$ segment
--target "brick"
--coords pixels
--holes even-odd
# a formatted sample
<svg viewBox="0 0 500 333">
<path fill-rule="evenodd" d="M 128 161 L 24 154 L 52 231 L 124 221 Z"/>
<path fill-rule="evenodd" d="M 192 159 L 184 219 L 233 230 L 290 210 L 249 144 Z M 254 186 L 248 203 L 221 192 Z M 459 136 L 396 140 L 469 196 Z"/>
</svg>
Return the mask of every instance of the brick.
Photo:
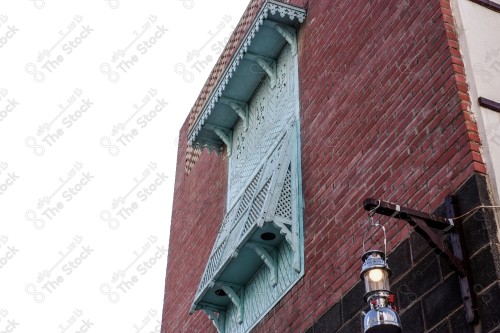
<svg viewBox="0 0 500 333">
<path fill-rule="evenodd" d="M 489 288 L 478 295 L 478 298 L 481 300 L 479 304 L 479 312 L 481 317 L 482 327 L 483 332 L 497 332 L 500 328 L 500 282 L 497 282 Z"/>
<path fill-rule="evenodd" d="M 448 277 L 448 275 L 455 273 L 455 271 L 451 264 L 449 259 L 446 256 L 442 255 L 438 257 L 439 261 L 440 271 L 441 269 L 441 277 L 444 279 Z"/>
<path fill-rule="evenodd" d="M 498 262 L 498 258 L 495 258 L 495 253 L 491 246 L 486 246 L 477 253 L 472 257 L 470 259 L 470 263 L 471 271 L 473 275 L 474 287 L 475 292 L 479 293 L 484 289 L 489 286 L 493 283 L 498 280 L 498 267 L 491 263 Z"/>
<path fill-rule="evenodd" d="M 462 307 L 457 311 L 456 311 L 451 315 L 449 320 L 452 333 L 472 333 L 476 332 L 475 325 L 467 323 L 466 320 L 465 316 L 465 312 Z M 486 332 L 488 331 L 483 331 Z"/>
<path fill-rule="evenodd" d="M 426 327 L 431 328 L 447 317 L 451 313 L 462 306 L 462 302 L 460 288 L 458 284 L 458 280 L 456 276 L 451 276 L 442 282 L 434 287 L 422 301 L 426 326 Z"/>
<path fill-rule="evenodd" d="M 432 251 L 427 241 L 419 234 L 415 232 L 410 235 L 411 252 L 413 263 L 417 263 L 422 258 Z"/>
<path fill-rule="evenodd" d="M 339 330 L 338 329 L 338 333 L 344 333 L 361 332 L 362 330 L 362 319 L 361 315 L 355 317 L 348 322 Z"/>
<path fill-rule="evenodd" d="M 471 190 L 469 181 L 475 172 L 487 173 L 480 152 L 478 129 L 470 113 L 470 102 L 464 68 L 449 1 L 388 1 L 319 1 L 291 0 L 292 4 L 308 5 L 308 17 L 298 32 L 299 52 L 300 106 L 304 211 L 304 247 L 306 275 L 252 331 L 259 332 L 285 332 L 359 331 L 361 327 L 359 311 L 367 306 L 362 299 L 364 289 L 359 279 L 361 243 L 359 222 L 367 217 L 360 204 L 364 198 L 371 196 L 430 211 L 440 205 L 445 194 L 458 190 L 463 184 L 469 191 L 463 212 L 477 205 L 470 198 L 482 195 Z M 180 143 L 179 148 L 164 309 L 164 332 L 215 332 L 212 324 L 202 313 L 186 314 L 220 225 L 224 210 L 228 160 L 203 152 L 199 157 L 189 156 L 193 163 L 189 175 L 183 174 L 187 148 Z M 428 298 L 448 310 L 448 315 L 454 316 L 461 310 L 448 309 L 448 299 L 439 298 L 451 288 L 447 283 L 454 275 L 441 257 L 437 258 L 425 240 L 404 222 L 387 219 L 389 258 L 397 300 L 403 306 L 405 322 L 413 323 L 411 314 L 427 319 L 422 329 L 446 330 L 447 325 L 456 329 L 451 318 L 441 318 L 441 309 L 433 309 Z M 483 221 L 473 221 L 464 225 L 467 242 L 472 254 L 481 253 L 497 231 Z M 218 75 L 212 74 L 179 134 L 186 138 L 187 130 L 217 81 Z M 474 265 L 483 265 L 498 258 L 485 255 L 483 261 L 474 256 Z M 479 276 L 484 291 L 491 287 L 491 277 Z M 325 282 L 340 295 L 324 293 Z M 417 319 L 413 328 L 421 326 Z M 260 1 L 251 2 L 256 8 Z M 411 289 L 398 288 L 404 284 Z M 426 272 L 425 279 L 418 274 Z M 190 261 L 190 268 L 183 266 Z"/>
<path fill-rule="evenodd" d="M 397 297 L 401 310 L 403 310 L 416 300 L 418 296 L 423 294 L 429 290 L 440 281 L 438 260 L 434 254 L 429 254 L 407 274 L 398 281 L 394 286 L 394 292 L 397 293 Z"/>
<path fill-rule="evenodd" d="M 424 327 L 424 323 L 422 307 L 421 302 L 418 302 L 411 307 L 405 310 L 400 316 L 402 327 L 403 332 L 423 332 L 425 331 Z"/>
<path fill-rule="evenodd" d="M 396 280 L 405 272 L 411 267 L 411 256 L 410 249 L 409 240 L 405 240 L 396 248 L 392 251 L 390 257 L 388 256 L 387 260 L 392 272 L 391 280 L 394 281 Z"/>
<path fill-rule="evenodd" d="M 445 320 L 442 322 L 428 331 L 430 333 L 452 333 L 454 332 L 450 331 L 448 320 Z"/>
<path fill-rule="evenodd" d="M 327 311 L 307 332 L 314 333 L 327 333 L 336 331 L 343 325 L 342 316 L 341 302 L 338 302 Z"/>
<path fill-rule="evenodd" d="M 473 163 L 474 171 L 476 171 L 483 174 L 488 174 L 487 169 L 484 163 L 474 162 Z"/>
<path fill-rule="evenodd" d="M 365 305 L 363 298 L 365 291 L 363 283 L 360 280 L 342 299 L 343 318 L 344 322 L 348 321 L 351 318 L 357 313 L 363 309 Z"/>
</svg>

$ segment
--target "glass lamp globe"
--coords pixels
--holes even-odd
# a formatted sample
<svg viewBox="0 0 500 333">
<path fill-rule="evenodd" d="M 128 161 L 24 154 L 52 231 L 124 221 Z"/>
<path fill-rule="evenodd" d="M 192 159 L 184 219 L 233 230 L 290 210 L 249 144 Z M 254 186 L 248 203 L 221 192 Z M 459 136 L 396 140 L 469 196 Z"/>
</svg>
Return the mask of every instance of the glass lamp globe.
<svg viewBox="0 0 500 333">
<path fill-rule="evenodd" d="M 371 250 L 362 255 L 363 264 L 361 273 L 361 277 L 364 281 L 366 294 L 365 295 L 365 300 L 368 301 L 370 296 L 378 292 L 383 292 L 390 293 L 389 277 L 391 272 L 385 261 L 385 256 L 384 252 L 377 250 Z"/>
<path fill-rule="evenodd" d="M 364 333 L 401 333 L 401 325 L 399 316 L 394 310 L 391 303 L 392 299 L 390 290 L 389 279 L 391 272 L 386 262 L 386 257 L 384 252 L 377 250 L 371 250 L 362 255 L 363 264 L 360 276 L 364 283 L 366 292 L 364 297 L 365 301 L 369 302 L 371 310 L 364 316 Z"/>
</svg>

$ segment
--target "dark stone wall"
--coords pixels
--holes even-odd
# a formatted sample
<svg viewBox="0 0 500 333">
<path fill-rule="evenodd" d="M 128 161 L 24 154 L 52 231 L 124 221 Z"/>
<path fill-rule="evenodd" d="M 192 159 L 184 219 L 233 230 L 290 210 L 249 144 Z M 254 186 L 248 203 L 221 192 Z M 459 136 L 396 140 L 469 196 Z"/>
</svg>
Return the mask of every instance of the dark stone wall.
<svg viewBox="0 0 500 333">
<path fill-rule="evenodd" d="M 479 315 L 479 323 L 467 325 L 458 280 L 458 274 L 453 271 L 446 257 L 432 249 L 421 235 L 414 230 L 408 239 L 399 244 L 388 256 L 388 262 L 393 273 L 391 280 L 391 288 L 396 298 L 396 303 L 401 319 L 404 332 L 500 332 L 500 261 L 497 223 L 492 209 L 480 209 L 463 219 L 463 226 L 478 305 Z M 362 332 L 362 312 L 369 308 L 363 301 L 364 287 L 361 280 L 309 328 L 306 333 L 355 332 Z M 475 173 L 455 194 L 460 211 L 456 212 L 457 216 L 466 213 L 476 207 L 483 205 L 492 205 L 487 187 L 486 177 Z M 434 213 L 444 217 L 444 207 L 440 206 Z M 449 235 L 443 235 L 446 239 Z"/>
</svg>

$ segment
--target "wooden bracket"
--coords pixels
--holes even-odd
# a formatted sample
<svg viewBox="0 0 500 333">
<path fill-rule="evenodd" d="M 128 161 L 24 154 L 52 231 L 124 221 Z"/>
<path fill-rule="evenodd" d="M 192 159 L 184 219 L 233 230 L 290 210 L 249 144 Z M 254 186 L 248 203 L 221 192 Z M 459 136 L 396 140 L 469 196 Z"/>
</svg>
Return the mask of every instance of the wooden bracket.
<svg viewBox="0 0 500 333">
<path fill-rule="evenodd" d="M 207 314 L 209 318 L 213 323 L 219 333 L 225 333 L 225 311 L 221 311 L 215 310 L 209 307 L 203 307 L 202 310 Z M 217 316 L 216 317 L 215 312 L 219 312 Z"/>
<path fill-rule="evenodd" d="M 461 261 L 466 274 L 459 277 L 459 283 L 466 313 L 466 319 L 469 324 L 477 321 L 479 317 L 477 299 L 474 290 L 474 283 L 472 275 L 470 272 L 470 265 L 466 247 L 462 224 L 461 220 L 456 221 L 454 231 L 450 234 L 453 252 L 457 259 Z M 457 205 L 457 199 L 450 195 L 445 198 L 445 209 L 447 218 L 454 218 Z"/>
<path fill-rule="evenodd" d="M 478 100 L 479 105 L 483 107 L 487 108 L 493 111 L 500 112 L 500 103 L 494 101 L 483 97 L 479 97 Z"/>
<path fill-rule="evenodd" d="M 500 13 L 500 4 L 494 2 L 489 0 L 470 0 L 470 1 L 482 6 L 496 12 Z"/>
<path fill-rule="evenodd" d="M 244 124 L 244 128 L 246 131 L 248 127 L 249 115 L 249 109 L 248 104 L 240 101 L 233 100 L 228 98 L 222 97 L 220 100 L 220 102 L 225 104 L 231 107 L 237 114 L 243 122 Z"/>
<path fill-rule="evenodd" d="M 280 234 L 284 235 L 287 242 L 293 247 L 292 233 L 291 230 L 293 221 L 289 219 L 276 215 L 273 219 L 272 221 L 280 230 Z"/>
<path fill-rule="evenodd" d="M 231 157 L 232 147 L 232 139 L 231 130 L 225 129 L 214 125 L 208 124 L 206 124 L 205 127 L 210 130 L 214 132 L 223 142 L 226 145 L 227 149 L 227 155 Z"/>
<path fill-rule="evenodd" d="M 452 196 L 447 196 L 445 203 L 447 217 L 441 217 L 418 211 L 392 203 L 371 198 L 365 200 L 363 203 L 365 210 L 375 213 L 396 218 L 407 222 L 414 227 L 416 231 L 424 237 L 433 248 L 437 248 L 448 258 L 450 263 L 459 275 L 459 279 L 462 297 L 466 314 L 466 319 L 469 324 L 478 321 L 478 315 L 476 297 L 473 287 L 472 275 L 468 263 L 468 257 L 465 250 L 465 244 L 460 221 L 453 221 L 454 214 L 452 202 Z M 450 233 L 452 248 L 450 248 L 439 234 L 431 229 L 437 229 Z"/>
<path fill-rule="evenodd" d="M 289 28 L 279 25 L 275 25 L 275 29 L 278 33 L 284 37 L 286 41 L 290 44 L 291 48 L 291 54 L 296 56 L 297 52 L 297 43 L 296 39 L 295 32 L 293 29 Z"/>
<path fill-rule="evenodd" d="M 245 289 L 241 289 L 241 293 L 239 297 L 231 286 L 225 285 L 221 285 L 221 289 L 225 292 L 231 301 L 235 306 L 238 310 L 238 322 L 240 325 L 243 321 L 243 313 L 244 315 L 243 304 L 242 300 L 243 298 L 243 290 Z"/>
<path fill-rule="evenodd" d="M 266 265 L 270 270 L 271 274 L 270 275 L 270 280 L 272 287 L 276 287 L 278 280 L 278 267 L 276 258 L 265 249 L 262 245 L 253 242 L 249 242 L 244 245 L 254 251 L 255 251 L 258 256 L 263 260 Z"/>
<path fill-rule="evenodd" d="M 244 58 L 256 62 L 265 72 L 271 80 L 270 85 L 273 89 L 276 85 L 277 80 L 277 76 L 276 61 L 273 59 L 262 56 L 248 52 L 246 52 Z"/>
<path fill-rule="evenodd" d="M 266 20 L 264 23 L 264 25 L 272 28 L 276 30 L 288 43 L 291 47 L 292 56 L 293 55 L 297 54 L 297 48 L 296 33 L 294 28 L 280 24 L 276 21 Z"/>
</svg>

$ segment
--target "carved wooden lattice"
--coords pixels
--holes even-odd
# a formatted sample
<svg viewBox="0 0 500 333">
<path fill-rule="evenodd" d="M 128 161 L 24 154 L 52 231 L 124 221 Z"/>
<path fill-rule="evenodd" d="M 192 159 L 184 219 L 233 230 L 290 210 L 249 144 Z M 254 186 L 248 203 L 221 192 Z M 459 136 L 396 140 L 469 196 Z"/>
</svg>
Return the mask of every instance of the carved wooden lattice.
<svg viewBox="0 0 500 333">
<path fill-rule="evenodd" d="M 229 159 L 230 161 L 229 188 L 228 192 L 229 206 L 233 204 L 234 200 L 248 180 L 257 166 L 278 138 L 295 114 L 297 95 L 294 82 L 296 73 L 293 68 L 291 48 L 287 47 L 281 54 L 277 64 L 277 83 L 274 89 L 259 89 L 249 105 L 249 120 L 247 130 L 242 121 L 238 122 L 233 131 L 233 152 Z M 256 65 L 255 70 L 260 70 Z"/>
<path fill-rule="evenodd" d="M 229 242 L 235 242 L 238 238 L 242 239 L 256 223 L 270 222 L 275 224 L 287 240 L 269 254 L 276 263 L 276 284 L 271 283 L 273 272 L 264 263 L 252 280 L 247 283 L 241 298 L 244 315 L 241 319 L 239 308 L 230 304 L 221 318 L 221 324 L 226 332 L 246 332 L 255 325 L 258 321 L 286 292 L 302 275 L 300 257 L 299 223 L 298 208 L 292 206 L 298 202 L 298 187 L 293 185 L 292 177 L 298 178 L 297 162 L 292 156 L 292 150 L 297 149 L 296 142 L 298 138 L 292 124 L 297 124 L 297 110 L 296 71 L 294 67 L 294 57 L 290 47 L 286 47 L 277 61 L 277 85 L 272 89 L 269 78 L 256 93 L 249 105 L 249 120 L 246 129 L 243 121 L 238 122 L 233 131 L 233 153 L 230 158 L 229 182 L 228 187 L 229 207 L 236 211 L 234 223 L 241 224 L 232 228 L 239 230 L 229 237 Z M 232 244 L 228 245 L 223 257 L 230 256 Z M 286 168 L 281 177 L 278 168 Z M 264 208 L 272 211 L 263 212 Z M 233 215 L 230 210 L 227 215 Z M 269 152 L 274 149 L 274 153 Z"/>
<path fill-rule="evenodd" d="M 233 128 L 224 132 L 229 135 L 223 139 L 229 151 L 228 208 L 193 302 L 191 313 L 200 309 L 204 310 L 220 332 L 249 332 L 258 322 L 293 286 L 303 275 L 303 260 L 300 167 L 297 50 L 294 31 L 270 21 L 265 24 L 276 30 L 287 42 L 273 64 L 263 63 L 252 54 L 246 55 L 258 63 L 251 69 L 267 74 L 248 103 Z M 279 11 L 281 16 L 298 17 L 298 12 L 269 0 L 254 30 L 259 28 L 267 14 Z M 194 126 L 190 135 L 190 142 L 195 139 L 228 81 L 226 77 L 222 82 L 220 90 Z M 266 243 L 260 233 L 270 229 L 278 237 L 274 243 Z M 230 303 L 219 303 L 214 297 L 221 288 Z M 248 275 L 237 273 L 241 265 L 252 267 Z M 244 54 L 240 54 L 236 59 L 232 71 Z M 246 43 L 241 52 L 246 53 Z"/>
</svg>

